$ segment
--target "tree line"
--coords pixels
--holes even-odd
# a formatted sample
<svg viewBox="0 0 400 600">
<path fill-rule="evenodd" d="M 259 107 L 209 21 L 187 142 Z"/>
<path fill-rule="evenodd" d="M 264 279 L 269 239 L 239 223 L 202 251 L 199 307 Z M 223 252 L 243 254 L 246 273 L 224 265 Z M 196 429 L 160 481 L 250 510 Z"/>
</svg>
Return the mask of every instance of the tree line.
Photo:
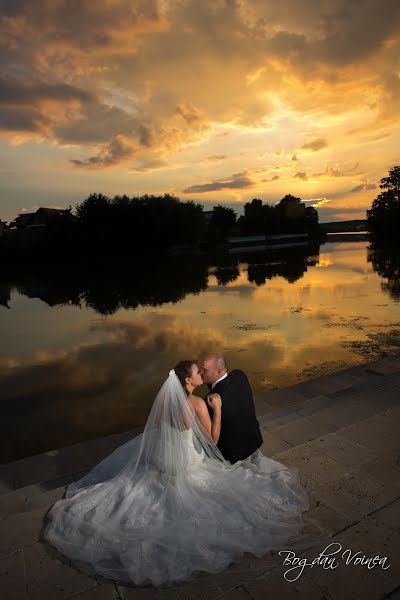
<svg viewBox="0 0 400 600">
<path fill-rule="evenodd" d="M 96 262 L 72 261 L 63 264 L 63 269 L 55 269 L 53 263 L 37 261 L 27 269 L 24 265 L 12 265 L 1 270 L 0 277 L 0 305 L 10 308 L 12 289 L 30 298 L 39 298 L 50 306 L 65 305 L 88 307 L 103 315 L 113 314 L 120 309 L 135 309 L 141 306 L 160 306 L 165 303 L 176 303 L 182 300 L 189 294 L 199 294 L 210 286 L 208 279 L 210 266 L 219 285 L 226 285 L 240 277 L 240 263 L 247 262 L 247 277 L 249 282 L 261 286 L 274 277 L 284 277 L 290 284 L 303 277 L 309 266 L 318 263 L 319 246 L 317 245 L 268 250 L 255 256 L 247 253 L 231 255 L 223 252 L 216 258 L 202 253 L 195 255 L 184 254 L 171 256 L 164 254 L 157 256 L 142 256 L 137 260 L 131 257 L 123 261 L 116 260 Z"/>
<path fill-rule="evenodd" d="M 134 255 L 141 252 L 159 252 L 175 246 L 195 246 L 205 249 L 212 248 L 225 241 L 228 236 L 253 235 L 263 235 L 272 233 L 319 232 L 318 213 L 315 208 L 305 206 L 300 199 L 287 194 L 275 207 L 257 198 L 244 204 L 244 215 L 239 217 L 231 207 L 217 205 L 210 211 L 204 211 L 203 206 L 192 201 L 182 201 L 173 195 L 165 194 L 161 196 L 149 195 L 136 196 L 118 195 L 111 198 L 100 193 L 92 193 L 72 210 L 64 212 L 63 217 L 55 218 L 45 228 L 37 229 L 26 227 L 15 235 L 7 236 L 0 240 L 0 247 L 22 254 L 32 253 L 45 256 L 49 254 L 71 256 L 75 255 L 96 256 Z M 299 209 L 298 214 L 286 215 L 288 205 Z"/>
<path fill-rule="evenodd" d="M 202 205 L 189 201 L 182 201 L 172 195 L 156 196 L 145 195 L 140 197 L 116 196 L 111 199 L 101 194 L 92 194 L 76 207 L 76 214 L 86 233 L 103 237 L 107 237 L 112 229 L 116 228 L 123 238 L 128 238 L 134 233 L 135 241 L 143 242 L 149 238 L 161 246 L 167 246 L 207 240 L 223 240 L 229 235 L 262 235 L 273 233 L 305 232 L 318 225 L 318 211 L 312 207 L 305 208 L 300 198 L 287 195 L 275 206 L 265 203 L 258 198 L 244 204 L 244 215 L 238 217 L 234 209 L 220 205 L 214 206 L 212 210 L 204 213 Z M 298 216 L 288 216 L 285 211 L 287 204 L 303 206 L 305 211 L 300 210 Z"/>
<path fill-rule="evenodd" d="M 16 231 L 6 230 L 0 238 L 0 253 L 5 257 L 38 257 L 60 256 L 68 258 L 84 256 L 104 258 L 110 256 L 137 255 L 144 252 L 159 253 L 177 245 L 190 245 L 205 249 L 214 248 L 231 236 L 243 236 L 301 232 L 308 233 L 311 240 L 323 240 L 319 221 L 318 212 L 313 206 L 306 206 L 297 196 L 287 195 L 274 205 L 255 198 L 244 204 L 244 214 L 238 217 L 235 211 L 229 207 L 217 205 L 210 211 L 204 211 L 203 206 L 192 201 L 183 201 L 170 194 L 137 196 L 117 195 L 111 198 L 100 193 L 92 193 L 72 210 L 64 212 L 64 216 L 52 220 L 51 224 L 41 229 L 26 228 Z M 389 170 L 389 175 L 381 180 L 381 192 L 367 211 L 367 228 L 371 235 L 392 238 L 397 236 L 400 225 L 400 165 Z"/>
</svg>

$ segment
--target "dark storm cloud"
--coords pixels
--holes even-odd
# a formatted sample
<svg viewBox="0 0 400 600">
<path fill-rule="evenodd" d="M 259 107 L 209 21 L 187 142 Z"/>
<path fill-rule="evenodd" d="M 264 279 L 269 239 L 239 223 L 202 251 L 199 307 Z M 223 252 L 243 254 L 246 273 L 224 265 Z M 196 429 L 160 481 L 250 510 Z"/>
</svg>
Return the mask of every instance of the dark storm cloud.
<svg viewBox="0 0 400 600">
<path fill-rule="evenodd" d="M 0 126 L 3 131 L 48 133 L 57 118 L 57 113 L 63 114 L 68 106 L 75 103 L 79 104 L 86 103 L 92 106 L 97 100 L 93 93 L 80 89 L 75 86 L 62 83 L 52 84 L 37 80 L 33 81 L 23 81 L 13 78 L 8 79 L 3 77 L 0 81 Z M 49 102 L 54 106 L 49 112 Z"/>
<path fill-rule="evenodd" d="M 153 133 L 150 127 L 120 108 L 109 106 L 99 101 L 95 94 L 72 85 L 60 83 L 51 84 L 41 81 L 24 82 L 19 80 L 2 78 L 0 82 L 0 127 L 3 131 L 21 133 L 35 133 L 52 137 L 62 144 L 100 144 L 97 154 L 85 159 L 71 159 L 72 164 L 79 167 L 94 168 L 109 167 L 132 156 L 135 145 L 150 147 L 153 141 Z"/>
<path fill-rule="evenodd" d="M 0 11 L 3 16 L 14 16 L 19 13 L 23 11 L 24 6 L 26 2 L 25 0 L 0 0 Z"/>
<path fill-rule="evenodd" d="M 399 30 L 400 6 L 398 0 L 384 0 L 380 2 L 373 0 L 361 0 L 357 2 L 351 2 L 339 0 L 328 0 L 318 9 L 312 0 L 291 1 L 287 0 L 275 5 L 266 4 L 259 8 L 259 16 L 268 17 L 281 25 L 280 31 L 267 39 L 266 45 L 269 51 L 292 62 L 302 69 L 314 68 L 319 64 L 344 65 L 360 61 L 367 58 L 381 47 L 384 42 Z"/>
<path fill-rule="evenodd" d="M 96 101 L 96 96 L 91 92 L 79 88 L 75 86 L 59 82 L 53 84 L 38 80 L 30 81 L 21 81 L 17 79 L 7 79 L 0 77 L 0 105 L 13 106 L 37 104 L 46 100 L 51 100 L 59 102 L 77 100 L 82 103 Z"/>
<path fill-rule="evenodd" d="M 0 108 L 0 129 L 7 132 L 23 132 L 40 133 L 49 124 L 48 119 L 37 110 L 27 107 L 22 108 L 18 107 L 16 108 Z"/>
<path fill-rule="evenodd" d="M 83 144 L 107 143 L 114 135 L 122 134 L 131 136 L 142 139 L 143 133 L 142 129 L 143 125 L 134 117 L 120 108 L 108 106 L 102 103 L 98 103 L 82 107 L 80 115 L 66 123 L 59 124 L 54 128 L 54 132 L 57 138 L 64 143 Z"/>
<path fill-rule="evenodd" d="M 400 6 L 398 0 L 385 0 L 378 2 L 374 0 L 364 0 L 360 2 L 337 3 L 337 7 L 333 8 L 329 17 L 324 19 L 326 34 L 324 41 L 320 45 L 322 58 L 332 63 L 347 63 L 364 59 L 372 54 L 382 46 L 383 42 L 399 29 Z"/>
</svg>

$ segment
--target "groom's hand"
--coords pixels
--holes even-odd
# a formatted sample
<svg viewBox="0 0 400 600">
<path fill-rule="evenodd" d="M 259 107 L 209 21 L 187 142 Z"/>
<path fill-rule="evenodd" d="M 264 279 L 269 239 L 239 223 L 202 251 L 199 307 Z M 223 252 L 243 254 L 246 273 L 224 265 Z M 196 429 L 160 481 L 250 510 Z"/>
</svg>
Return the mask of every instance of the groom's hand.
<svg viewBox="0 0 400 600">
<path fill-rule="evenodd" d="M 209 393 L 206 398 L 207 400 L 207 404 L 211 407 L 214 412 L 217 410 L 221 410 L 222 405 L 222 401 L 220 395 L 217 393 Z"/>
</svg>

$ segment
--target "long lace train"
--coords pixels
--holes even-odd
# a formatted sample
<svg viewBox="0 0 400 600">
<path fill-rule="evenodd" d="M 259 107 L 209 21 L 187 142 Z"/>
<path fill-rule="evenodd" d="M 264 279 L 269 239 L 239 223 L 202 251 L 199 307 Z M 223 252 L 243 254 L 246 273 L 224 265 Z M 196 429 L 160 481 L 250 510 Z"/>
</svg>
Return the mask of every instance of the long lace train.
<svg viewBox="0 0 400 600">
<path fill-rule="evenodd" d="M 259 450 L 248 459 L 232 465 L 211 459 L 194 445 L 191 428 L 178 433 L 186 453 L 186 468 L 172 476 L 165 474 L 165 465 L 136 466 L 131 475 L 126 467 L 140 451 L 142 434 L 122 445 L 97 465 L 84 477 L 67 488 L 66 497 L 55 503 L 48 514 L 43 536 L 69 559 L 84 563 L 90 570 L 107 578 L 127 583 L 160 585 L 186 580 L 196 571 L 219 572 L 248 551 L 259 557 L 270 550 L 281 548 L 301 532 L 303 525 L 302 512 L 309 508 L 307 495 L 300 483 L 297 471 L 263 455 Z"/>
</svg>

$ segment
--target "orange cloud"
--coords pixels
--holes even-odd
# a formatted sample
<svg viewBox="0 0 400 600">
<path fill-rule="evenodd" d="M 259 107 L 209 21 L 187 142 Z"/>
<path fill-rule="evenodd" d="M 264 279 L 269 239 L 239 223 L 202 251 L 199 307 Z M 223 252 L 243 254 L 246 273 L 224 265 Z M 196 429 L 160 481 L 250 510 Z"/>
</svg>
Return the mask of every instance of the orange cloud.
<svg viewBox="0 0 400 600">
<path fill-rule="evenodd" d="M 342 0 L 328 0 L 318 8 L 312 0 L 283 0 L 277 4 L 255 0 L 211 3 L 168 0 L 100 0 L 95 3 L 80 1 L 72 11 L 69 0 L 24 2 L 17 0 L 0 8 L 0 37 L 3 92 L 0 96 L 1 131 L 3 138 L 19 143 L 32 139 L 59 148 L 70 178 L 70 163 L 76 166 L 77 183 L 83 169 L 98 170 L 120 166 L 127 186 L 133 171 L 140 190 L 151 191 L 149 187 L 201 194 L 208 201 L 225 199 L 227 192 L 243 200 L 255 190 L 279 198 L 287 193 L 326 198 L 345 206 L 349 190 L 361 185 L 359 177 L 367 177 L 367 185 L 385 175 L 389 164 L 396 160 L 400 88 L 398 65 L 400 20 L 398 0 L 386 0 L 384 9 L 373 0 L 344 4 Z M 356 194 L 359 207 L 365 206 L 373 189 L 364 187 Z M 363 164 L 352 173 L 339 165 Z M 357 175 L 357 179 L 342 185 L 340 179 Z M 169 169 L 180 176 L 167 178 Z M 262 164 L 265 173 L 255 171 Z M 225 173 L 246 173 L 239 177 Z M 289 183 L 300 189 L 286 189 Z"/>
<path fill-rule="evenodd" d="M 112 166 L 130 158 L 135 154 L 135 147 L 123 135 L 118 135 L 98 154 L 82 160 L 76 159 L 70 160 L 73 164 L 79 167 L 96 168 L 102 168 Z"/>
</svg>

